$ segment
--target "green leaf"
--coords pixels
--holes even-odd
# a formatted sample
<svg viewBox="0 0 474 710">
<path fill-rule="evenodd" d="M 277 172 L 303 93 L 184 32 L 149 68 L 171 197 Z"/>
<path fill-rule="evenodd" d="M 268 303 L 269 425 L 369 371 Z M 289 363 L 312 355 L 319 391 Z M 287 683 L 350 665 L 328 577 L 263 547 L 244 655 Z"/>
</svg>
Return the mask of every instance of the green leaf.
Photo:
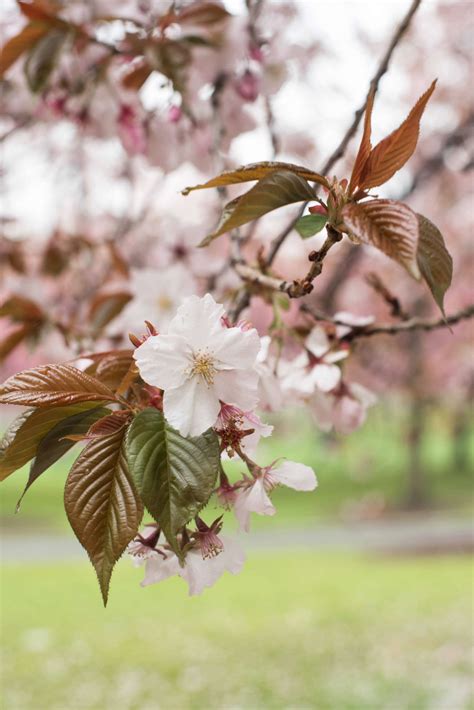
<svg viewBox="0 0 474 710">
<path fill-rule="evenodd" d="M 106 605 L 111 574 L 116 561 L 120 558 L 130 541 L 136 536 L 143 514 L 143 507 L 128 470 L 124 445 L 126 426 L 112 434 L 93 440 L 85 447 L 71 469 L 65 486 L 65 508 L 70 523 L 81 545 L 85 548 L 96 571 L 104 603 Z"/>
<path fill-rule="evenodd" d="M 444 305 L 444 296 L 452 281 L 453 265 L 452 259 L 445 245 L 443 237 L 438 228 L 427 218 L 420 214 L 417 214 L 419 226 L 419 237 L 417 255 L 417 260 L 420 271 L 431 291 L 435 300 L 444 316 L 445 316 Z"/>
<path fill-rule="evenodd" d="M 295 228 L 299 235 L 304 239 L 308 238 L 313 236 L 323 229 L 327 221 L 327 215 L 313 214 L 302 216 L 295 224 Z"/>
<path fill-rule="evenodd" d="M 150 407 L 136 416 L 128 432 L 126 447 L 131 474 L 144 503 L 150 513 L 160 525 L 169 543 L 178 556 L 182 557 L 177 535 L 181 528 L 189 522 L 202 508 L 208 501 L 214 487 L 219 468 L 220 458 L 219 442 L 216 434 L 211 429 L 199 436 L 185 439 L 169 425 L 161 412 Z"/>
<path fill-rule="evenodd" d="M 215 231 L 207 236 L 198 246 L 206 246 L 217 237 L 226 232 L 258 218 L 277 208 L 300 201 L 314 200 L 316 194 L 305 179 L 294 173 L 286 170 L 272 172 L 261 180 L 245 194 L 229 202 L 225 207 L 220 221 Z"/>
<path fill-rule="evenodd" d="M 54 29 L 37 41 L 27 58 L 24 69 L 26 78 L 30 89 L 34 93 L 42 91 L 45 87 L 50 76 L 55 66 L 61 50 L 69 33 L 66 29 Z"/>
<path fill-rule="evenodd" d="M 86 434 L 92 424 L 111 412 L 107 408 L 97 407 L 77 411 L 85 405 L 75 405 L 76 413 L 61 420 L 49 431 L 39 443 L 36 451 L 36 455 L 31 465 L 28 480 L 24 490 L 16 506 L 17 513 L 23 498 L 28 490 L 38 477 L 58 460 L 74 446 L 77 442 L 64 438 L 70 435 L 79 435 Z"/>
<path fill-rule="evenodd" d="M 115 394 L 100 381 L 76 368 L 66 364 L 56 364 L 54 365 L 46 365 L 20 372 L 6 380 L 0 387 L 0 403 L 9 404 L 16 404 L 24 406 L 49 407 L 53 405 L 69 405 L 77 402 L 106 401 L 115 401 Z"/>
<path fill-rule="evenodd" d="M 58 423 L 64 419 L 80 412 L 84 412 L 96 406 L 96 403 L 87 402 L 67 406 L 36 410 L 32 409 L 22 413 L 11 425 L 0 443 L 0 480 L 3 480 L 16 470 L 20 468 L 34 457 L 41 441 Z"/>
</svg>

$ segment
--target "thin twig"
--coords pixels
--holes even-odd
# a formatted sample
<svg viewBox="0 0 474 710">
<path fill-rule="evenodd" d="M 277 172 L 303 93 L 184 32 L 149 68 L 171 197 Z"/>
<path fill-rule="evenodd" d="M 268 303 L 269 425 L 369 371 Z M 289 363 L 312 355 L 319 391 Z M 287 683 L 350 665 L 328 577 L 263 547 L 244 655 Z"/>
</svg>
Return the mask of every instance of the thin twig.
<svg viewBox="0 0 474 710">
<path fill-rule="evenodd" d="M 460 322 L 474 317 L 474 303 L 453 314 L 444 318 L 426 320 L 416 317 L 405 321 L 394 323 L 385 323 L 363 326 L 356 326 L 341 319 L 337 319 L 320 312 L 310 307 L 306 304 L 302 304 L 300 310 L 309 315 L 316 321 L 324 321 L 336 325 L 341 325 L 351 328 L 350 333 L 344 335 L 344 341 L 350 341 L 364 337 L 369 337 L 375 335 L 393 335 L 418 330 L 429 331 L 454 325 Z"/>
<path fill-rule="evenodd" d="M 327 237 L 320 250 L 311 252 L 309 258 L 312 263 L 306 275 L 301 279 L 290 281 L 282 280 L 264 273 L 259 269 L 242 262 L 235 263 L 234 268 L 241 278 L 247 282 L 263 288 L 286 293 L 291 298 L 300 298 L 310 293 L 313 289 L 313 281 L 321 274 L 324 260 L 332 246 L 341 240 L 342 235 L 330 226 L 327 229 L 328 233 Z"/>
<path fill-rule="evenodd" d="M 344 154 L 350 141 L 356 132 L 366 108 L 368 98 L 372 90 L 376 93 L 381 79 L 388 70 L 391 58 L 395 49 L 403 36 L 409 28 L 411 21 L 421 3 L 421 0 L 413 0 L 406 14 L 397 28 L 385 53 L 370 83 L 366 98 L 360 108 L 355 112 L 353 120 L 336 149 L 329 157 L 320 172 L 325 176 L 333 166 Z M 272 264 L 279 250 L 286 239 L 293 229 L 297 221 L 303 214 L 307 204 L 305 202 L 300 208 L 296 216 L 273 241 L 270 247 L 266 262 L 268 267 Z"/>
</svg>

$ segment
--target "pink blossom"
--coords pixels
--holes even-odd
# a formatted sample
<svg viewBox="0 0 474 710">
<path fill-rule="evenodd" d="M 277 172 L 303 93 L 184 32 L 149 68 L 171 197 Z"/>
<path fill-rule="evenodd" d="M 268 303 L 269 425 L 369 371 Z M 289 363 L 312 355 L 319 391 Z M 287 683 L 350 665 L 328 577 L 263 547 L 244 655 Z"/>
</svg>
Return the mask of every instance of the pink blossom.
<svg viewBox="0 0 474 710">
<path fill-rule="evenodd" d="M 147 145 L 145 132 L 143 124 L 136 111 L 131 105 L 123 104 L 120 109 L 118 120 L 118 133 L 124 147 L 127 152 L 132 155 L 145 153 Z"/>
<path fill-rule="evenodd" d="M 329 393 L 316 391 L 308 401 L 309 406 L 316 424 L 323 431 L 330 431 L 333 427 L 336 432 L 343 434 L 351 433 L 362 425 L 366 418 L 368 408 L 376 403 L 376 396 L 363 386 L 357 383 L 341 383 L 337 389 Z"/>
<path fill-rule="evenodd" d="M 260 80 L 257 74 L 247 69 L 242 76 L 236 81 L 235 87 L 238 94 L 246 101 L 252 102 L 256 100 L 260 91 Z"/>
<path fill-rule="evenodd" d="M 268 495 L 277 485 L 281 484 L 299 491 L 311 491 L 317 487 L 317 479 L 312 469 L 304 464 L 290 461 L 285 461 L 275 468 L 275 464 L 262 469 L 253 482 L 249 481 L 245 482 L 238 494 L 234 503 L 234 511 L 238 521 L 240 529 L 248 532 L 250 527 L 250 513 L 254 512 L 261 515 L 274 515 L 276 510 Z"/>
<path fill-rule="evenodd" d="M 199 544 L 187 552 L 183 566 L 180 565 L 177 555 L 163 547 L 158 547 L 149 555 L 135 558 L 135 564 L 145 564 L 145 576 L 141 583 L 143 587 L 160 582 L 177 575 L 187 582 L 190 596 L 199 595 L 206 588 L 212 586 L 226 571 L 235 574 L 241 572 L 245 559 L 245 555 L 241 547 L 232 538 L 223 537 L 219 539 L 222 544 L 222 549 L 213 556 L 203 557 Z"/>
<path fill-rule="evenodd" d="M 183 436 L 196 436 L 215 425 L 222 401 L 233 404 L 245 411 L 253 409 L 257 403 L 258 374 L 253 367 L 261 344 L 256 329 L 244 331 L 238 328 L 227 328 L 222 325 L 223 307 L 215 302 L 209 293 L 202 298 L 192 296 L 184 300 L 170 324 L 167 334 L 151 337 L 135 351 L 134 356 L 143 379 L 147 383 L 164 390 L 164 414 L 171 425 L 178 429 Z"/>
<path fill-rule="evenodd" d="M 325 331 L 317 325 L 310 333 L 305 342 L 306 347 L 313 357 L 309 359 L 313 366 L 311 373 L 311 380 L 320 390 L 326 392 L 332 390 L 339 382 L 341 378 L 341 370 L 335 363 L 340 361 L 348 356 L 348 350 L 342 350 L 332 351 L 331 346 Z"/>
<path fill-rule="evenodd" d="M 215 427 L 222 440 L 223 447 L 228 450 L 230 456 L 236 449 L 240 448 L 247 454 L 251 456 L 256 452 L 257 446 L 261 437 L 266 437 L 270 436 L 273 430 L 273 426 L 265 424 L 253 411 L 245 411 L 233 405 L 222 403 Z"/>
</svg>

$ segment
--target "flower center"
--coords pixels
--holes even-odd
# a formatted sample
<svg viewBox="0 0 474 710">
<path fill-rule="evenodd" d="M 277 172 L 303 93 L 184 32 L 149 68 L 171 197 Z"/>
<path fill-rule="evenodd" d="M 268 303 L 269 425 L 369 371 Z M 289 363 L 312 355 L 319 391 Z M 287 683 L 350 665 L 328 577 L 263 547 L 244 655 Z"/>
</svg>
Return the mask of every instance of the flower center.
<svg viewBox="0 0 474 710">
<path fill-rule="evenodd" d="M 165 295 L 160 295 L 157 300 L 157 304 L 159 309 L 163 311 L 170 311 L 173 307 L 173 303 L 170 298 Z"/>
<path fill-rule="evenodd" d="M 214 359 L 210 353 L 206 351 L 197 351 L 193 356 L 193 363 L 190 372 L 190 376 L 199 376 L 203 378 L 208 385 L 213 384 L 214 376 L 217 371 L 214 363 Z"/>
</svg>

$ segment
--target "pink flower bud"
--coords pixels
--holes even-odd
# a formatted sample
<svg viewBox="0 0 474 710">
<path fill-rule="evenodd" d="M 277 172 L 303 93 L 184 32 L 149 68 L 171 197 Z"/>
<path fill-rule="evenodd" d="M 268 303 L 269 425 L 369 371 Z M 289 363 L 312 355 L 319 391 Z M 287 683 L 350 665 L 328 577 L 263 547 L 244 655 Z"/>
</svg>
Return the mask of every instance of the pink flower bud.
<svg viewBox="0 0 474 710">
<path fill-rule="evenodd" d="M 313 206 L 309 207 L 309 211 L 312 215 L 313 214 L 327 215 L 327 209 L 322 205 L 318 204 Z"/>
<path fill-rule="evenodd" d="M 182 111 L 181 107 L 176 105 L 172 105 L 169 110 L 168 113 L 168 119 L 170 123 L 175 123 L 179 122 L 182 116 Z"/>
<path fill-rule="evenodd" d="M 260 91 L 260 80 L 258 76 L 249 70 L 247 70 L 237 82 L 235 86 L 237 93 L 246 101 L 252 102 L 256 100 Z"/>
</svg>

